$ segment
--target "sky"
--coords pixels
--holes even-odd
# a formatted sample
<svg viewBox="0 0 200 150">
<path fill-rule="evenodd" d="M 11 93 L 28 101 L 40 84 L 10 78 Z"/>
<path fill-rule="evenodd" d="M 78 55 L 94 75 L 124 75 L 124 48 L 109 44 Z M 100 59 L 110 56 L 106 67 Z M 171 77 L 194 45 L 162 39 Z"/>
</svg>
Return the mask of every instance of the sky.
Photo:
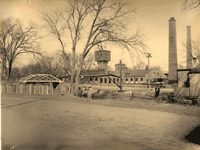
<svg viewBox="0 0 200 150">
<path fill-rule="evenodd" d="M 148 47 L 148 51 L 150 52 L 152 56 L 150 59 L 150 66 L 160 66 L 164 72 L 168 72 L 168 52 L 169 24 L 169 19 L 173 16 L 176 20 L 177 43 L 178 65 L 185 65 L 186 60 L 185 56 L 186 52 L 182 43 L 186 41 L 186 26 L 191 26 L 191 31 L 192 39 L 198 38 L 200 31 L 200 18 L 199 9 L 191 10 L 183 10 L 183 0 L 136 0 L 136 4 L 137 9 L 135 15 L 132 16 L 131 26 L 129 28 L 130 32 L 140 28 L 142 32 L 145 36 L 145 42 Z M 29 20 L 31 20 L 39 24 L 42 24 L 42 19 L 41 21 L 40 15 L 37 10 L 40 9 L 49 9 L 57 7 L 58 9 L 62 7 L 67 3 L 63 1 L 48 0 L 0 0 L 0 18 L 9 18 L 7 17 L 19 18 L 24 24 L 28 24 Z M 126 66 L 131 68 L 133 65 L 137 63 L 137 59 L 130 56 L 128 52 L 123 49 L 110 45 L 106 47 L 106 50 L 111 50 L 111 60 L 108 64 L 112 67 L 121 60 Z M 53 54 L 59 47 L 59 43 L 55 40 L 49 37 L 42 40 L 41 44 L 42 51 L 49 54 Z M 16 63 L 23 65 L 29 62 L 30 58 L 25 55 L 17 58 Z M 144 63 L 148 66 L 148 60 L 145 56 L 141 57 L 141 58 Z"/>
</svg>

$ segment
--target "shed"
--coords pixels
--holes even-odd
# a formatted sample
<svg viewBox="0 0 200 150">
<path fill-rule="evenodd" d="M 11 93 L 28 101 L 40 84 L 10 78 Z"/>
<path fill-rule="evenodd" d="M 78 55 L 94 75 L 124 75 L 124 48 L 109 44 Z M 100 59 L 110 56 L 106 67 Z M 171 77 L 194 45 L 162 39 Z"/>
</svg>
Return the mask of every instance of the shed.
<svg viewBox="0 0 200 150">
<path fill-rule="evenodd" d="M 56 87 L 61 83 L 63 83 L 63 81 L 49 74 L 32 74 L 28 76 L 21 79 L 20 83 L 25 85 L 29 84 L 30 86 L 28 90 L 29 90 L 29 93 L 41 94 L 46 92 L 46 93 L 50 93 L 50 91 L 53 95 L 53 89 L 54 91 Z M 34 86 L 31 86 L 32 85 Z"/>
<path fill-rule="evenodd" d="M 63 81 L 49 74 L 32 74 L 28 76 L 21 79 L 21 82 L 24 83 L 56 83 L 58 84 L 63 82 Z"/>
</svg>

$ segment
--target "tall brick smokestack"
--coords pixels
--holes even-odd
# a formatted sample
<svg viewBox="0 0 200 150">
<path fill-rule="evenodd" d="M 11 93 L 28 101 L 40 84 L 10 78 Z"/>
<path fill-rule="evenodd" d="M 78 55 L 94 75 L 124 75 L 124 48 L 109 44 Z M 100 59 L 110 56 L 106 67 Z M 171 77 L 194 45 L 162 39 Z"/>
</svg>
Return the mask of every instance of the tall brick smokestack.
<svg viewBox="0 0 200 150">
<path fill-rule="evenodd" d="M 169 83 L 173 83 L 177 81 L 177 49 L 176 34 L 176 19 L 175 21 L 174 17 L 171 17 L 169 21 Z"/>
<path fill-rule="evenodd" d="M 186 67 L 188 69 L 192 69 L 193 68 L 192 61 L 193 57 L 192 56 L 191 41 L 191 26 L 187 26 L 186 29 L 187 27 L 187 51 L 186 64 L 187 64 Z"/>
</svg>

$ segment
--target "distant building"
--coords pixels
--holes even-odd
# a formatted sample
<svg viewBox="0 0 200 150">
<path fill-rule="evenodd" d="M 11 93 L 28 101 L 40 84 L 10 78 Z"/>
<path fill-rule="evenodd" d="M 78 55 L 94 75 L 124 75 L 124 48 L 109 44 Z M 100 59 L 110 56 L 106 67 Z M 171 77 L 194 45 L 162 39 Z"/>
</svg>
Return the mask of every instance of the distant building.
<svg viewBox="0 0 200 150">
<path fill-rule="evenodd" d="M 115 65 L 115 71 L 107 71 L 107 65 L 109 60 L 110 62 L 110 53 L 109 51 L 101 50 L 100 51 L 96 51 L 95 55 L 95 59 L 98 63 L 98 69 L 96 69 L 82 70 L 81 75 L 81 83 L 91 84 L 102 85 L 114 85 L 115 83 L 118 84 L 120 83 L 120 63 L 116 64 Z M 128 85 L 137 84 L 141 84 L 145 85 L 148 83 L 149 77 L 151 82 L 152 83 L 159 82 L 163 82 L 167 80 L 167 78 L 165 74 L 158 69 L 149 69 L 147 68 L 143 70 L 128 70 L 125 64 L 121 64 L 122 70 L 122 83 Z"/>
</svg>

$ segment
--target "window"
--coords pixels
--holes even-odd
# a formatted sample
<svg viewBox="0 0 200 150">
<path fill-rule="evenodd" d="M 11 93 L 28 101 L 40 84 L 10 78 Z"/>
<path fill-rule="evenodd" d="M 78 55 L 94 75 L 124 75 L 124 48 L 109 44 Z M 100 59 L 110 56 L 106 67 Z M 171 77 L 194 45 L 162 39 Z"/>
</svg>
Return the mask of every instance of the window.
<svg viewBox="0 0 200 150">
<path fill-rule="evenodd" d="M 90 81 L 92 81 L 92 78 L 90 78 Z"/>
<path fill-rule="evenodd" d="M 109 83 L 111 83 L 111 78 L 109 78 Z"/>
<path fill-rule="evenodd" d="M 119 78 L 117 78 L 117 83 L 119 83 Z"/>
<path fill-rule="evenodd" d="M 105 83 L 107 83 L 107 78 L 104 79 Z"/>
<path fill-rule="evenodd" d="M 100 77 L 100 83 L 104 82 L 103 81 L 102 77 L 101 79 Z"/>
<path fill-rule="evenodd" d="M 126 78 L 126 81 L 128 81 L 128 78 Z"/>
<path fill-rule="evenodd" d="M 113 78 L 113 82 L 115 83 L 115 78 Z"/>
<path fill-rule="evenodd" d="M 143 78 L 141 78 L 141 81 L 143 81 Z"/>
<path fill-rule="evenodd" d="M 138 78 L 134 79 L 137 81 L 138 81 Z"/>
<path fill-rule="evenodd" d="M 133 78 L 131 78 L 131 81 L 133 81 Z"/>
<path fill-rule="evenodd" d="M 96 77 L 95 80 L 96 81 L 99 79 Z"/>
</svg>

